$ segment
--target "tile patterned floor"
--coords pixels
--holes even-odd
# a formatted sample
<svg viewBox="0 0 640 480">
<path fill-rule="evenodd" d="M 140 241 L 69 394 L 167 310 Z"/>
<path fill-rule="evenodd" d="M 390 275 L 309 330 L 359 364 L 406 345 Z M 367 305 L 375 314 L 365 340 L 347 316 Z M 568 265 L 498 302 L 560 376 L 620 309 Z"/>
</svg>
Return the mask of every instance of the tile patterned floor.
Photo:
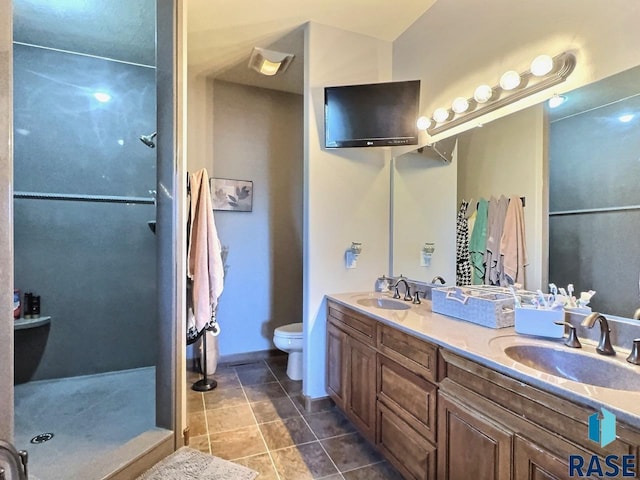
<svg viewBox="0 0 640 480">
<path fill-rule="evenodd" d="M 310 414 L 302 408 L 301 382 L 291 381 L 286 375 L 286 355 L 265 361 L 235 366 L 219 366 L 214 376 L 219 386 L 211 392 L 199 393 L 189 389 L 187 406 L 191 436 L 190 447 L 246 466 L 260 472 L 258 480 L 401 480 L 401 476 L 356 432 L 354 427 L 335 407 Z M 189 386 L 201 377 L 196 373 L 188 372 L 187 378 Z"/>
</svg>

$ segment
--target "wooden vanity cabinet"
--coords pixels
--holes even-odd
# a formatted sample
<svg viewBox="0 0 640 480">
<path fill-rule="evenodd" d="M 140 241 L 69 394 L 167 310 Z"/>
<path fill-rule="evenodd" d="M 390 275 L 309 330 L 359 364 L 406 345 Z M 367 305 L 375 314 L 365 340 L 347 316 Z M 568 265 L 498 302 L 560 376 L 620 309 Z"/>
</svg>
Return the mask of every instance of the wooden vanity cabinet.
<svg viewBox="0 0 640 480">
<path fill-rule="evenodd" d="M 330 396 L 357 428 L 361 434 L 377 447 L 380 451 L 402 474 L 407 480 L 435 480 L 437 459 L 436 451 L 437 389 L 435 382 L 437 371 L 437 347 L 385 325 L 339 304 L 329 301 L 327 323 L 327 370 L 326 387 Z"/>
<path fill-rule="evenodd" d="M 332 302 L 328 302 L 327 335 L 327 364 L 326 387 L 329 394 L 336 404 L 355 425 L 363 436 L 373 443 L 375 442 L 376 402 L 376 352 L 374 348 L 375 340 L 375 320 Z"/>
<path fill-rule="evenodd" d="M 582 455 L 588 462 L 593 454 L 603 462 L 607 455 L 635 455 L 635 478 L 640 478 L 640 431 L 618 421 L 615 441 L 604 447 L 588 439 L 588 419 L 597 409 L 586 407 L 537 388 L 422 340 L 337 303 L 329 301 L 327 323 L 327 392 L 359 430 L 407 480 L 569 480 L 569 455 Z"/>
<path fill-rule="evenodd" d="M 636 470 L 634 478 L 638 478 L 640 432 L 618 421 L 616 426 L 617 440 L 603 447 L 588 439 L 588 419 L 597 409 L 576 404 L 447 351 L 442 351 L 445 364 L 446 378 L 440 382 L 438 393 L 438 479 L 474 478 L 528 480 L 552 479 L 569 480 L 569 465 L 569 455 L 581 455 L 585 460 L 584 472 L 592 455 L 598 456 L 604 468 L 604 458 L 609 455 L 635 455 Z M 468 462 L 463 458 L 478 450 L 482 450 L 478 460 Z M 495 469 L 485 463 L 478 463 L 480 458 L 491 458 Z"/>
</svg>

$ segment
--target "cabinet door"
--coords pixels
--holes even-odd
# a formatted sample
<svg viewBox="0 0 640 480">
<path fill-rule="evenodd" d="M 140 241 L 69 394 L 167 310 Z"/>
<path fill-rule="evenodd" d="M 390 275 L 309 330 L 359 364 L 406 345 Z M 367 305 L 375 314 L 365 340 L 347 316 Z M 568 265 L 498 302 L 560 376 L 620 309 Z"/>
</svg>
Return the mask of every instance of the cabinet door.
<svg viewBox="0 0 640 480">
<path fill-rule="evenodd" d="M 347 414 L 354 424 L 366 438 L 373 442 L 375 437 L 375 399 L 376 393 L 375 389 L 376 353 L 374 349 L 349 336 L 348 343 L 348 356 L 347 377 L 348 381 L 347 396 Z"/>
<path fill-rule="evenodd" d="M 344 411 L 346 407 L 346 394 L 345 390 L 346 384 L 346 376 L 347 360 L 346 356 L 347 342 L 347 335 L 332 323 L 328 321 L 327 326 L 327 344 L 326 361 L 326 387 L 327 391 L 338 407 Z"/>
<path fill-rule="evenodd" d="M 527 439 L 516 436 L 514 447 L 514 480 L 562 480 L 569 479 L 567 459 L 558 457 L 547 450 Z"/>
<path fill-rule="evenodd" d="M 463 479 L 486 480 L 507 480 L 511 478 L 511 461 L 512 433 L 495 421 L 489 419 L 468 406 L 453 399 L 445 394 L 439 393 L 438 401 L 438 480 L 458 480 Z"/>
</svg>

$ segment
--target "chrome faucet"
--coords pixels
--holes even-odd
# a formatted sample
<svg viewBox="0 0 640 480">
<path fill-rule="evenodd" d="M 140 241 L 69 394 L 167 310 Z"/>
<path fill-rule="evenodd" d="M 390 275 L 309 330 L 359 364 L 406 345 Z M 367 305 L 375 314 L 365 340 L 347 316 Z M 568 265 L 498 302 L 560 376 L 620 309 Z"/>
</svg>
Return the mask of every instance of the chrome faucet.
<svg viewBox="0 0 640 480">
<path fill-rule="evenodd" d="M 436 284 L 434 283 L 439 282 L 443 285 L 445 285 L 446 282 L 444 278 L 443 277 L 438 275 L 439 276 L 435 276 L 431 281 L 432 284 Z"/>
<path fill-rule="evenodd" d="M 399 290 L 399 286 L 402 281 L 405 285 L 405 289 L 406 287 L 404 298 L 403 300 L 408 301 L 412 301 L 412 298 L 410 292 L 410 288 L 407 282 L 404 278 L 400 278 L 396 283 L 394 286 L 394 293 L 393 298 L 398 299 L 400 298 Z"/>
<path fill-rule="evenodd" d="M 599 344 L 596 349 L 597 353 L 604 355 L 615 355 L 616 353 L 613 348 L 610 341 L 610 330 L 607 319 L 600 313 L 594 312 L 589 315 L 583 320 L 582 325 L 588 328 L 592 328 L 597 320 L 599 320 L 601 332 Z"/>
<path fill-rule="evenodd" d="M 640 318 L 640 308 L 638 308 L 634 313 L 632 318 L 636 320 L 639 320 Z"/>
</svg>

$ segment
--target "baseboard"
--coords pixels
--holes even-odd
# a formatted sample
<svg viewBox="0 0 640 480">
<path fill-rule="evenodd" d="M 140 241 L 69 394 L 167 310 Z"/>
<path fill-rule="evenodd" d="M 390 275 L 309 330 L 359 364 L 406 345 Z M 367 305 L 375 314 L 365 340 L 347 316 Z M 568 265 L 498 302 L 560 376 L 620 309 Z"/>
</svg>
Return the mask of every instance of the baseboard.
<svg viewBox="0 0 640 480">
<path fill-rule="evenodd" d="M 265 350 L 227 355 L 221 355 L 218 361 L 218 366 L 232 366 L 272 359 L 286 355 L 286 353 L 276 349 Z M 193 362 L 194 358 L 188 358 L 188 362 Z"/>
<path fill-rule="evenodd" d="M 332 408 L 335 404 L 333 400 L 329 397 L 324 397 L 312 398 L 305 395 L 302 395 L 303 404 L 304 408 L 307 413 L 314 413 L 323 411 Z"/>
</svg>

